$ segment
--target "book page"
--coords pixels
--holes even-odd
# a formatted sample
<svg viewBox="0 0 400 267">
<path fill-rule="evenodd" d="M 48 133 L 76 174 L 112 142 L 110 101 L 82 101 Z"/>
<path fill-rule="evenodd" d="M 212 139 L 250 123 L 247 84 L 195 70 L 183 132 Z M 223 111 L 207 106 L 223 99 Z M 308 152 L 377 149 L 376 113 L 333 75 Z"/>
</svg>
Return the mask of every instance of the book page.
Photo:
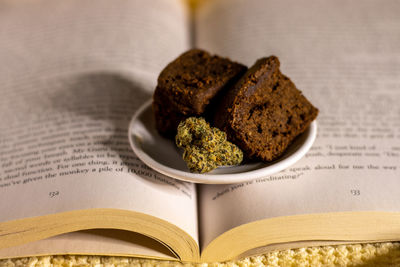
<svg viewBox="0 0 400 267">
<path fill-rule="evenodd" d="M 320 111 L 318 118 L 318 135 L 312 148 L 298 163 L 277 174 L 240 184 L 213 186 L 202 186 L 200 192 L 201 239 L 203 248 L 212 240 L 224 232 L 242 224 L 262 219 L 288 215 L 346 211 L 400 211 L 399 189 L 400 183 L 400 45 L 400 4 L 396 1 L 346 1 L 295 0 L 291 1 L 236 1 L 210 1 L 201 8 L 197 15 L 197 46 L 250 65 L 258 58 L 274 54 L 280 58 L 282 70 Z"/>
<path fill-rule="evenodd" d="M 14 247 L 6 248 L 0 250 L 0 258 L 10 258 L 21 257 L 21 255 L 58 255 L 62 254 L 89 255 L 126 256 L 139 255 L 148 258 L 154 258 L 176 260 L 176 255 L 166 247 L 157 241 L 143 235 L 133 232 L 111 229 L 92 229 L 73 232 L 55 236 Z"/>
<path fill-rule="evenodd" d="M 0 69 L 0 197 L 0 222 L 80 209 L 105 208 L 122 209 L 145 213 L 175 224 L 197 240 L 197 225 L 196 192 L 193 184 L 176 181 L 153 171 L 140 161 L 130 148 L 127 135 L 129 121 L 136 110 L 151 97 L 159 73 L 166 64 L 189 47 L 186 9 L 181 1 L 159 0 L 149 2 L 135 1 L 89 1 L 83 0 L 61 1 L 39 0 L 35 1 L 0 1 L 0 55 L 2 62 Z"/>
</svg>

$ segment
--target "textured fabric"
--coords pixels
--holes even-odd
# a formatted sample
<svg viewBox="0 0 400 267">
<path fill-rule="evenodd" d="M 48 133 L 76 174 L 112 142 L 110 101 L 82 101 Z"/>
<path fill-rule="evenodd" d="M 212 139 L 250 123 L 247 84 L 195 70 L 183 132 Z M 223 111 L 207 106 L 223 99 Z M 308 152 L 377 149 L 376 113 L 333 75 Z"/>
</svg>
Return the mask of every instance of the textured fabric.
<svg viewBox="0 0 400 267">
<path fill-rule="evenodd" d="M 309 248 L 304 248 L 280 251 L 276 251 L 263 255 L 247 258 L 240 260 L 221 263 L 209 263 L 197 264 L 167 261 L 150 260 L 134 258 L 120 257 L 79 256 L 53 256 L 0 260 L 0 267 L 29 266 L 131 266 L 197 266 L 201 267 L 216 266 L 238 266 L 242 267 L 249 266 L 400 266 L 400 243 L 375 243 L 373 244 L 328 246 Z"/>
</svg>

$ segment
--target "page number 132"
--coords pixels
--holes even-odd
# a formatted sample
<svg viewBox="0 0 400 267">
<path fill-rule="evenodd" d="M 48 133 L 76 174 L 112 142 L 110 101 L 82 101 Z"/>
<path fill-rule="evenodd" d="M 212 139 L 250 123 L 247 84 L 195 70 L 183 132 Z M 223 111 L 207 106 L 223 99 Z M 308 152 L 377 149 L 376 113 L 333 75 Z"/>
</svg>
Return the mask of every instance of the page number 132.
<svg viewBox="0 0 400 267">
<path fill-rule="evenodd" d="M 51 198 L 55 198 L 53 197 L 59 196 L 60 192 L 59 194 L 59 191 L 52 191 L 50 192 L 49 193 L 49 197 Z"/>
</svg>

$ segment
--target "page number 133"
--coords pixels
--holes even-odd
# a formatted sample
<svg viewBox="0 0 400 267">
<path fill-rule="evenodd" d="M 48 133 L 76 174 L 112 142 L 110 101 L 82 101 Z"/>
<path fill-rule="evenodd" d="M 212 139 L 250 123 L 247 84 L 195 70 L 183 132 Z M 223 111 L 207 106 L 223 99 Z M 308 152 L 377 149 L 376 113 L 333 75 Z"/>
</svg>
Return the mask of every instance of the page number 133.
<svg viewBox="0 0 400 267">
<path fill-rule="evenodd" d="M 353 196 L 357 196 L 361 195 L 361 193 L 359 189 L 351 189 L 350 192 Z"/>
</svg>

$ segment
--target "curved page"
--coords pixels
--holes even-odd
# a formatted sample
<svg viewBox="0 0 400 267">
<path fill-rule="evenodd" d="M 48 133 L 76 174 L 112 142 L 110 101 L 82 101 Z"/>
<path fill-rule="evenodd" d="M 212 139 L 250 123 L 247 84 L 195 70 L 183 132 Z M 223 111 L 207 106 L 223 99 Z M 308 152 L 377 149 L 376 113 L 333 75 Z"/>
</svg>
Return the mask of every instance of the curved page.
<svg viewBox="0 0 400 267">
<path fill-rule="evenodd" d="M 248 183 L 216 186 L 201 186 L 200 194 L 202 249 L 221 234 L 240 225 L 262 219 L 289 215 L 349 211 L 399 211 L 400 148 L 399 144 L 400 98 L 399 68 L 400 40 L 400 4 L 396 1 L 386 1 L 384 5 L 379 1 L 316 1 L 312 0 L 290 1 L 236 1 L 211 1 L 200 9 L 197 18 L 198 46 L 251 65 L 258 58 L 274 54 L 280 58 L 282 72 L 287 75 L 313 104 L 321 110 L 318 119 L 318 135 L 312 148 L 306 156 L 293 166 L 278 174 L 260 178 Z"/>
<path fill-rule="evenodd" d="M 130 118 L 141 104 L 150 98 L 159 72 L 167 63 L 188 47 L 189 41 L 187 34 L 187 13 L 181 1 L 158 0 L 147 3 L 139 1 L 81 1 L 40 1 L 1 1 L 2 9 L 0 19 L 0 55 L 3 63 L 0 67 L 0 204 L 0 222 L 58 213 L 67 211 L 100 208 L 124 209 L 144 213 L 172 223 L 197 240 L 196 194 L 194 185 L 173 180 L 154 172 L 141 162 L 130 149 L 127 136 L 127 129 Z"/>
<path fill-rule="evenodd" d="M 172 260 L 177 258 L 169 249 L 153 239 L 136 233 L 118 230 L 102 229 L 97 229 L 93 230 L 84 230 L 60 235 L 10 248 L 0 250 L 0 258 L 8 258 L 21 257 L 21 255 L 46 255 L 69 254 L 98 255 L 131 256 L 131 255 Z"/>
</svg>

